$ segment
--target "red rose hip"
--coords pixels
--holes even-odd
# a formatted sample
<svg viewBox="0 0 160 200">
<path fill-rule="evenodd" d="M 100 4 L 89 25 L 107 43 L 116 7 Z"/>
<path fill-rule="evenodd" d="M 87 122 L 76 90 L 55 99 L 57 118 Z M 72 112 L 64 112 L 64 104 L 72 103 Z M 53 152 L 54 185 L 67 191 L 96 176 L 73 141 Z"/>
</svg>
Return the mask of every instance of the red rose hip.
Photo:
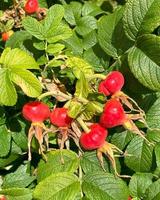
<svg viewBox="0 0 160 200">
<path fill-rule="evenodd" d="M 105 85 L 105 81 L 101 81 L 103 82 L 100 82 L 98 89 L 98 92 L 103 94 L 107 96 L 111 95 L 110 94 L 110 93 L 106 87 Z"/>
<path fill-rule="evenodd" d="M 41 102 L 37 101 L 33 102 L 26 103 L 23 107 L 22 112 L 24 118 L 29 121 L 34 122 L 42 122 L 48 118 L 49 118 L 50 114 L 50 112 L 49 107 L 45 104 Z"/>
<path fill-rule="evenodd" d="M 88 133 L 82 133 L 81 137 L 80 138 L 80 143 L 82 147 L 86 150 L 92 150 L 100 148 L 105 142 L 105 138 L 107 137 L 108 133 L 106 129 L 105 129 L 97 123 L 98 124 L 95 124 L 91 125 L 90 130 L 90 132 Z"/>
<path fill-rule="evenodd" d="M 31 14 L 35 13 L 38 9 L 39 7 L 38 0 L 28 0 L 25 5 L 24 9 L 26 13 Z"/>
<path fill-rule="evenodd" d="M 117 100 L 116 99 L 112 99 L 108 101 L 105 105 L 103 114 L 101 115 L 100 122 L 101 125 L 106 128 L 110 128 L 120 125 L 122 125 L 126 119 L 126 115 L 123 108 L 121 103 Z"/>
<path fill-rule="evenodd" d="M 63 107 L 61 108 L 56 108 L 51 112 L 50 116 L 50 120 L 53 125 L 60 127 L 67 127 L 71 124 L 72 120 L 73 119 L 69 117 L 68 114 L 68 109 Z"/>
<path fill-rule="evenodd" d="M 99 92 L 100 92 L 106 95 L 107 96 L 111 94 L 113 94 L 121 90 L 124 84 L 124 78 L 122 73 L 118 71 L 113 71 L 111 72 L 107 75 L 106 79 L 102 81 L 99 85 L 99 89 L 98 87 Z"/>
<path fill-rule="evenodd" d="M 5 41 L 3 42 L 7 41 L 14 32 L 11 30 L 7 32 L 3 32 L 1 36 L 2 36 L 2 41 Z"/>
</svg>

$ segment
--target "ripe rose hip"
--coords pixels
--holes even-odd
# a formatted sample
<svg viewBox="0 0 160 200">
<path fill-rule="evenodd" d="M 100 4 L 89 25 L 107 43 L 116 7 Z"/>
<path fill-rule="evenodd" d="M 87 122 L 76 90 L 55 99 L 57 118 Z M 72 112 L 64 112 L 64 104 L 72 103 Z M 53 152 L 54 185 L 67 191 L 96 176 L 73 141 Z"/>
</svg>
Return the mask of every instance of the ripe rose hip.
<svg viewBox="0 0 160 200">
<path fill-rule="evenodd" d="M 72 120 L 73 119 L 69 117 L 68 114 L 68 109 L 63 107 L 61 108 L 56 108 L 51 112 L 50 116 L 50 120 L 53 125 L 60 127 L 67 127 L 71 124 Z"/>
<path fill-rule="evenodd" d="M 107 128 L 111 128 L 119 125 L 122 125 L 126 119 L 126 116 L 123 108 L 121 103 L 118 100 L 114 99 L 110 99 L 105 105 L 103 114 L 101 115 L 100 119 L 100 123 L 103 127 Z"/>
<path fill-rule="evenodd" d="M 117 71 L 113 71 L 111 72 L 107 75 L 106 79 L 101 82 L 99 86 L 99 92 L 103 93 L 107 96 L 111 94 L 113 94 L 121 90 L 124 84 L 124 78 L 121 72 Z"/>
<path fill-rule="evenodd" d="M 38 0 L 28 0 L 25 5 L 24 9 L 26 13 L 31 14 L 35 13 L 38 9 L 39 7 Z"/>
<path fill-rule="evenodd" d="M 2 36 L 2 41 L 5 41 L 3 42 L 7 41 L 14 32 L 11 30 L 7 32 L 3 32 L 1 36 Z"/>
<path fill-rule="evenodd" d="M 106 87 L 105 85 L 105 81 L 101 81 L 103 82 L 100 82 L 98 89 L 98 92 L 103 94 L 107 96 L 111 95 L 110 94 L 110 93 Z"/>
<path fill-rule="evenodd" d="M 90 131 L 89 133 L 82 133 L 82 134 L 80 138 L 80 143 L 82 147 L 86 150 L 92 150 L 100 148 L 105 142 L 105 138 L 106 138 L 108 134 L 107 130 L 103 128 L 100 124 L 97 123 L 92 125 L 91 124 Z"/>
<path fill-rule="evenodd" d="M 0 200 L 7 200 L 7 199 L 4 195 L 0 195 Z"/>
<path fill-rule="evenodd" d="M 22 113 L 25 119 L 32 122 L 42 122 L 48 118 L 49 118 L 50 114 L 50 112 L 49 107 L 45 104 L 41 102 L 37 101 L 33 102 L 26 103 L 23 107 L 22 112 Z"/>
</svg>

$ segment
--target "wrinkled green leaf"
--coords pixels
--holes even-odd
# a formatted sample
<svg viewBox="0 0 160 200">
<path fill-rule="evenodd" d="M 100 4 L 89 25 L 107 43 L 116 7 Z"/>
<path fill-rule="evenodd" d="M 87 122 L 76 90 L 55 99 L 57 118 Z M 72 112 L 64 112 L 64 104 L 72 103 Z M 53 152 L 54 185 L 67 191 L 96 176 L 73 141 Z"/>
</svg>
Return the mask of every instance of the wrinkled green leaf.
<svg viewBox="0 0 160 200">
<path fill-rule="evenodd" d="M 47 162 L 41 160 L 38 166 L 38 174 L 37 179 L 38 177 L 38 182 L 42 181 L 42 180 L 51 175 L 60 172 L 75 172 L 78 167 L 79 161 L 77 155 L 72 151 L 66 150 L 65 149 L 61 150 L 51 151 L 51 152 L 47 154 Z M 62 160 L 64 161 L 62 164 Z"/>
<path fill-rule="evenodd" d="M 149 188 L 149 187 L 152 183 L 152 181 L 153 175 L 149 173 L 137 173 L 133 175 L 130 181 L 129 185 L 130 193 L 132 197 L 136 197 L 143 198 L 145 194 L 147 188 Z"/>
<path fill-rule="evenodd" d="M 134 138 L 133 138 L 129 145 L 128 145 L 126 150 L 129 155 L 130 153 L 130 156 L 126 156 L 125 158 L 125 162 L 128 167 L 133 170 L 137 172 L 149 172 L 151 170 L 152 164 L 152 160 L 153 146 L 149 146 L 141 137 L 137 136 Z"/>
<path fill-rule="evenodd" d="M 30 184 L 35 180 L 35 178 L 29 175 L 31 174 L 27 173 L 27 165 L 21 165 L 15 172 L 7 174 L 4 178 L 2 187 L 4 188 L 2 189 L 13 188 L 24 188 L 28 186 Z"/>
<path fill-rule="evenodd" d="M 34 195 L 33 193 L 34 198 L 38 200 L 43 199 L 48 200 L 50 199 L 55 200 L 62 199 L 73 200 L 80 192 L 80 183 L 77 177 L 74 175 L 70 173 L 62 172 L 61 173 L 57 173 L 52 175 L 45 179 L 37 185 L 34 191 Z"/>
<path fill-rule="evenodd" d="M 127 5 L 125 10 L 124 19 L 124 25 L 125 31 L 129 39 L 133 40 L 134 41 L 140 35 L 147 33 L 152 33 L 154 29 L 158 27 L 160 24 L 159 18 L 160 16 L 159 12 L 160 2 L 159 0 L 128 0 Z"/>
<path fill-rule="evenodd" d="M 103 199 L 108 200 L 118 200 L 116 199 L 122 200 L 127 199 L 129 195 L 129 192 L 127 187 L 125 183 L 121 179 L 113 177 L 115 176 L 109 173 L 99 172 L 93 172 L 95 173 L 90 173 L 85 176 L 83 182 L 83 190 L 87 198 L 88 198 L 91 200 L 99 200 Z"/>
</svg>

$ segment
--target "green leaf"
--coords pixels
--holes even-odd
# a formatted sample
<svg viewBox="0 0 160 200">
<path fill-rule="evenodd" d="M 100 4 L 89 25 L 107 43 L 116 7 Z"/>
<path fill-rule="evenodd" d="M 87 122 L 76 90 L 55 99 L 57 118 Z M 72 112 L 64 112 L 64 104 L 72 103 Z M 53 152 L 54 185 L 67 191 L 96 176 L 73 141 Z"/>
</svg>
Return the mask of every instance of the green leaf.
<svg viewBox="0 0 160 200">
<path fill-rule="evenodd" d="M 62 172 L 64 173 L 60 172 L 62 173 L 58 173 L 51 175 L 38 184 L 34 191 L 34 193 L 33 195 L 35 199 L 55 200 L 62 199 L 73 200 L 80 192 L 80 183 L 77 177 L 74 175 L 70 173 Z"/>
<path fill-rule="evenodd" d="M 154 152 L 155 150 L 156 159 L 156 163 L 158 168 L 160 168 L 160 143 L 157 143 L 155 147 L 155 148 Z"/>
<path fill-rule="evenodd" d="M 2 188 L 4 189 L 11 188 L 24 188 L 31 184 L 35 179 L 34 177 L 30 176 L 29 172 L 28 174 L 27 171 L 27 165 L 21 165 L 15 172 L 7 174 L 5 177 L 4 176 Z"/>
<path fill-rule="evenodd" d="M 3 67 L 13 68 L 20 69 L 39 69 L 39 67 L 34 58 L 26 52 L 20 49 L 16 48 L 14 49 L 6 48 L 3 52 L 0 58 L 0 65 L 1 63 Z"/>
<path fill-rule="evenodd" d="M 153 90 L 159 91 L 160 89 L 160 69 L 158 65 L 149 57 L 141 50 L 136 47 L 135 47 L 129 52 L 128 61 L 129 59 L 129 64 L 131 71 L 134 75 L 139 81 L 141 83 L 145 86 Z"/>
<path fill-rule="evenodd" d="M 69 172 L 74 173 L 78 167 L 79 163 L 79 160 L 77 154 L 72 151 L 66 150 L 65 149 L 61 150 L 51 151 L 51 152 L 47 154 L 47 162 L 41 160 L 38 166 L 38 170 L 37 175 L 38 182 L 42 181 L 42 180 L 51 175 L 60 172 Z M 62 164 L 62 159 L 65 162 L 63 163 Z"/>
<path fill-rule="evenodd" d="M 122 131 L 124 132 L 116 133 L 114 134 L 111 140 L 111 144 L 112 143 L 118 147 L 118 148 L 123 149 L 125 148 L 127 144 L 131 141 L 134 136 L 134 134 L 128 131 Z"/>
<path fill-rule="evenodd" d="M 28 141 L 26 133 L 29 128 L 30 124 L 27 126 L 25 122 L 21 120 L 19 120 L 16 116 L 16 119 L 9 120 L 9 126 L 8 124 L 6 125 L 10 127 L 7 128 L 11 131 L 12 137 L 14 141 L 22 150 L 26 152 L 28 149 Z"/>
<path fill-rule="evenodd" d="M 86 62 L 86 61 L 81 58 L 75 57 L 69 57 L 67 60 L 67 66 L 72 68 L 73 72 L 77 79 L 81 78 L 80 77 L 80 74 L 81 72 L 88 76 L 94 75 L 92 74 L 94 73 L 91 65 Z"/>
<path fill-rule="evenodd" d="M 81 72 L 80 71 L 79 78 L 77 81 L 76 85 L 76 89 L 75 96 L 82 98 L 80 97 L 84 98 L 87 98 L 89 91 L 89 85 L 87 79 L 86 79 L 84 74 Z"/>
<path fill-rule="evenodd" d="M 23 24 L 25 30 L 35 37 L 40 40 L 44 40 L 46 36 L 45 37 L 45 33 L 43 25 L 34 18 L 33 18 L 29 16 L 27 17 L 22 20 L 22 24 Z"/>
<path fill-rule="evenodd" d="M 115 58 L 122 54 L 124 52 L 132 45 L 129 44 L 131 44 L 125 35 L 124 30 L 122 24 L 122 18 L 124 10 L 122 7 L 121 9 L 117 9 L 113 14 L 110 14 L 106 16 L 102 16 L 99 21 L 98 24 L 98 38 L 100 45 L 105 52 L 109 55 Z"/>
<path fill-rule="evenodd" d="M 149 129 L 147 132 L 147 137 L 149 140 L 150 141 L 151 141 L 159 143 L 160 141 L 160 129 L 154 129 L 156 130 L 152 129 Z"/>
<path fill-rule="evenodd" d="M 75 32 L 73 32 L 73 35 L 69 38 L 65 40 L 65 45 L 72 53 L 73 51 L 73 55 L 82 55 L 83 51 L 83 46 L 82 39 L 79 38 Z"/>
<path fill-rule="evenodd" d="M 36 49 L 41 50 L 45 50 L 45 42 L 43 41 L 39 41 L 41 42 L 34 42 L 33 45 Z"/>
<path fill-rule="evenodd" d="M 82 16 L 88 16 L 86 15 L 95 16 L 101 14 L 104 12 L 100 7 L 96 5 L 97 4 L 93 2 L 89 2 L 85 1 L 85 2 L 82 9 Z"/>
<path fill-rule="evenodd" d="M 154 62 L 158 65 L 160 66 L 159 53 L 160 55 L 160 37 L 152 34 L 145 34 L 140 37 L 138 37 L 137 41 L 136 46 L 144 52 L 147 57 L 148 57 Z"/>
<path fill-rule="evenodd" d="M 85 50 L 89 49 L 94 46 L 97 42 L 97 35 L 95 31 L 93 31 L 88 34 L 84 36 L 83 42 L 83 46 Z"/>
<path fill-rule="evenodd" d="M 84 16 L 77 20 L 77 25 L 75 29 L 78 34 L 83 36 L 86 35 L 92 31 L 96 29 L 97 29 L 97 23 L 96 19 L 92 16 Z"/>
<path fill-rule="evenodd" d="M 42 87 L 40 82 L 39 81 L 35 76 L 34 74 L 29 71 L 24 69 L 18 70 L 20 69 L 12 69 L 10 77 L 11 77 L 11 80 L 19 86 L 20 86 L 24 93 L 29 96 L 32 97 L 36 97 L 40 95 L 42 91 Z"/>
<path fill-rule="evenodd" d="M 85 174 L 91 172 L 104 172 L 104 171 L 97 157 L 96 151 L 93 151 L 89 152 L 85 152 L 81 158 L 80 162 L 81 164 L 81 166 Z M 108 159 L 104 159 L 104 167 L 106 171 L 109 171 L 109 164 L 107 160 Z"/>
<path fill-rule="evenodd" d="M 2 103 L 4 105 L 8 106 L 12 106 L 16 104 L 17 98 L 17 94 L 15 88 L 10 79 L 8 69 L 3 69 L 5 68 L 1 69 L 0 70 L 0 86 L 1 84 L 0 91 L 0 103 Z"/>
<path fill-rule="evenodd" d="M 47 48 L 47 52 L 50 54 L 53 54 L 58 53 L 64 49 L 66 47 L 62 44 L 58 43 L 54 44 L 49 44 Z"/>
<path fill-rule="evenodd" d="M 47 34 L 47 38 L 46 38 L 49 43 L 53 43 L 57 42 L 61 40 L 65 40 L 71 37 L 72 35 L 72 31 L 69 27 L 69 26 L 63 23 L 60 23 L 56 29 L 48 35 Z"/>
<path fill-rule="evenodd" d="M 148 111 L 146 117 L 147 115 L 146 120 L 150 128 L 156 128 L 160 129 L 160 122 L 159 124 L 160 118 L 160 105 L 159 107 L 160 102 L 160 98 L 158 98 L 150 108 Z"/>
<path fill-rule="evenodd" d="M 70 4 L 66 4 L 64 7 L 65 9 L 65 13 L 64 17 L 66 21 L 70 24 L 74 26 L 75 24 L 76 26 L 76 22 L 81 16 L 82 4 L 78 2 L 71 2 Z"/>
<path fill-rule="evenodd" d="M 142 197 L 142 200 L 144 196 L 147 188 L 152 184 L 152 181 L 153 175 L 148 173 L 137 173 L 133 175 L 131 179 L 129 184 L 130 194 L 133 197 L 139 197 L 141 199 Z"/>
<path fill-rule="evenodd" d="M 109 173 L 99 172 L 96 172 L 88 174 L 84 177 L 83 186 L 82 184 L 83 190 L 83 191 L 85 194 L 85 196 L 91 200 L 104 200 L 102 199 L 109 200 L 124 200 L 128 198 L 129 194 L 128 188 L 127 187 L 125 183 L 120 179 Z"/>
<path fill-rule="evenodd" d="M 24 41 L 27 40 L 31 39 L 33 37 L 26 31 L 16 31 L 9 40 L 8 39 L 5 45 L 5 47 L 11 47 L 12 49 L 15 48 L 21 48 Z"/>
<path fill-rule="evenodd" d="M 32 194 L 31 190 L 30 190 L 27 188 L 11 188 L 7 189 L 4 189 L 0 191 L 0 195 L 1 194 L 5 195 L 8 200 L 32 200 Z"/>
<path fill-rule="evenodd" d="M 44 31 L 47 38 L 51 35 L 52 35 L 52 32 L 56 31 L 57 28 L 62 20 L 62 19 L 64 15 L 64 10 L 63 6 L 56 4 L 52 6 L 51 6 L 47 12 L 47 14 L 44 21 Z"/>
<path fill-rule="evenodd" d="M 153 146 L 149 146 L 144 140 L 144 139 L 138 136 L 134 137 L 127 147 L 126 151 L 128 154 L 132 154 L 130 156 L 126 156 L 125 158 L 125 162 L 128 167 L 133 170 L 137 172 L 149 172 L 151 170 L 152 164 L 152 160 Z"/>
<path fill-rule="evenodd" d="M 158 0 L 129 0 L 127 3 L 125 10 L 124 19 L 124 25 L 125 31 L 129 39 L 134 41 L 139 36 L 146 33 L 152 33 L 156 27 L 157 28 L 160 24 L 159 17 L 160 17 L 159 10 L 160 5 L 160 1 Z"/>
<path fill-rule="evenodd" d="M 145 200 L 159 200 L 160 198 L 160 179 L 156 181 L 149 186 L 146 192 Z"/>
<path fill-rule="evenodd" d="M 11 146 L 11 134 L 10 134 L 5 126 L 0 126 L 0 157 L 4 157 L 5 156 L 9 153 Z"/>
<path fill-rule="evenodd" d="M 13 142 L 15 141 L 12 141 L 12 145 L 10 151 L 10 152 L 6 157 L 2 158 L 0 158 L 0 168 L 3 168 L 7 166 L 17 159 L 19 156 L 20 158 L 20 156 L 22 152 L 20 148 Z"/>
</svg>

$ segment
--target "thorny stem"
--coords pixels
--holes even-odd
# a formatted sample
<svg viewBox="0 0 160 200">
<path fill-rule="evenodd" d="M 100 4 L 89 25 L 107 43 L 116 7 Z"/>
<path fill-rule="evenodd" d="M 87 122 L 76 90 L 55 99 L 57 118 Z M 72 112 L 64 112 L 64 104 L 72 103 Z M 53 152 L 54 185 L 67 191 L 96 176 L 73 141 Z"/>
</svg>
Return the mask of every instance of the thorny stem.
<svg viewBox="0 0 160 200">
<path fill-rule="evenodd" d="M 82 119 L 83 118 L 79 117 L 76 119 L 82 128 L 87 134 L 88 132 L 89 134 L 90 130 Z"/>
</svg>

